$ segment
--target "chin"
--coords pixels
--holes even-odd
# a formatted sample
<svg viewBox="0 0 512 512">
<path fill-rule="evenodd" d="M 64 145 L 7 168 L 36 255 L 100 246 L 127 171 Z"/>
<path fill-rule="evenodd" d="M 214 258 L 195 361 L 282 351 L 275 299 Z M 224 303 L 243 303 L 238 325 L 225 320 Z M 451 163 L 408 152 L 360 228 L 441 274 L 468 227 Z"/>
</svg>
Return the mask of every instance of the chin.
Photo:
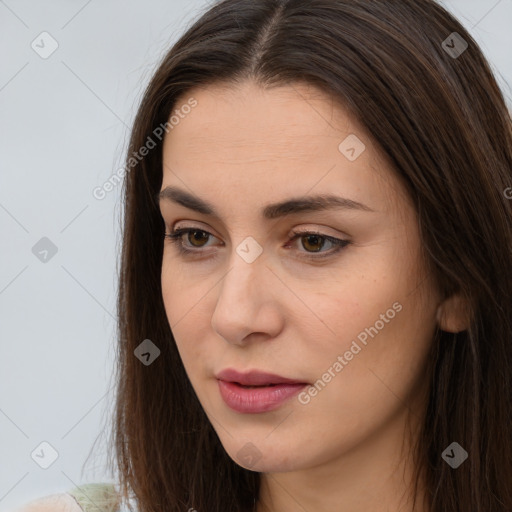
<svg viewBox="0 0 512 512">
<path fill-rule="evenodd" d="M 288 472 L 300 469 L 307 464 L 300 449 L 292 446 L 284 446 L 280 438 L 266 439 L 264 437 L 260 440 L 241 442 L 234 442 L 232 437 L 227 441 L 227 445 L 223 443 L 224 448 L 232 460 L 245 469 L 257 472 L 271 473 Z"/>
</svg>

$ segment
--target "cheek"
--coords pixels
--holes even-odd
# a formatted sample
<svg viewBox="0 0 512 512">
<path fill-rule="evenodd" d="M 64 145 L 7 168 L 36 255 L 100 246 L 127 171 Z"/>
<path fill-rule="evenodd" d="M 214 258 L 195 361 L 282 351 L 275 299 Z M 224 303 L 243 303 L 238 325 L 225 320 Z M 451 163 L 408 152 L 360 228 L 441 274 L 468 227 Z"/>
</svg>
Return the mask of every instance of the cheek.
<svg viewBox="0 0 512 512">
<path fill-rule="evenodd" d="M 342 302 L 339 306 L 344 306 L 354 314 L 339 314 L 335 328 L 340 333 L 337 343 L 325 348 L 325 353 L 330 353 L 330 357 L 323 359 L 323 373 L 331 367 L 338 378 L 332 380 L 336 382 L 329 391 L 330 399 L 343 405 L 344 410 L 361 411 L 361 419 L 371 410 L 384 416 L 396 408 L 398 404 L 408 402 L 423 381 L 422 376 L 434 335 L 435 325 L 435 311 L 425 294 L 383 287 L 373 295 L 373 300 L 366 305 Z"/>
<path fill-rule="evenodd" d="M 374 302 L 364 304 L 353 298 L 334 299 L 322 296 L 326 321 L 334 331 L 335 335 L 324 329 L 324 335 L 317 338 L 313 348 L 305 346 L 300 358 L 307 363 L 304 367 L 312 385 L 303 396 L 296 421 L 304 426 L 314 418 L 319 418 L 317 428 L 322 429 L 327 437 L 338 440 L 332 444 L 344 447 L 349 439 L 355 440 L 378 428 L 406 406 L 416 411 L 416 400 L 421 386 L 424 381 L 422 376 L 433 336 L 432 314 L 426 309 L 421 309 L 413 296 L 405 293 L 397 294 L 394 289 L 381 288 L 381 294 L 374 293 Z M 329 309 L 334 303 L 334 310 Z"/>
<path fill-rule="evenodd" d="M 168 255 L 164 252 L 162 265 L 161 278 L 162 296 L 164 305 L 169 323 L 174 333 L 175 328 L 183 329 L 183 324 L 189 323 L 189 318 L 200 304 L 208 290 L 203 280 L 197 279 L 191 279 L 189 275 L 195 271 L 180 263 L 178 259 L 170 254 Z"/>
<path fill-rule="evenodd" d="M 402 289 L 404 276 L 395 276 L 391 274 L 382 260 L 367 266 L 350 266 L 350 271 L 342 271 L 334 278 L 320 280 L 322 291 L 312 294 L 305 289 L 300 290 L 296 295 L 308 297 L 309 311 L 302 306 L 301 311 L 314 322 L 321 327 L 325 339 L 338 339 L 340 344 L 337 348 L 341 349 L 362 331 L 380 319 L 380 315 L 385 313 L 404 294 Z M 390 316 L 394 313 L 392 309 Z"/>
<path fill-rule="evenodd" d="M 161 283 L 162 289 L 162 297 L 168 323 L 172 331 L 179 352 L 188 373 L 188 363 L 194 361 L 200 350 L 199 344 L 191 341 L 201 339 L 197 329 L 204 320 L 204 313 L 201 315 L 201 299 L 204 298 L 205 290 L 198 285 L 194 286 L 194 280 L 188 279 L 184 269 L 180 269 L 175 265 L 166 264 L 164 254 L 164 261 L 162 267 Z"/>
<path fill-rule="evenodd" d="M 372 258 L 373 265 L 367 265 L 360 259 L 357 270 L 351 266 L 351 272 L 340 273 L 336 280 L 323 281 L 322 292 L 310 296 L 311 309 L 300 322 L 306 340 L 314 339 L 314 351 L 306 344 L 301 354 L 317 372 L 326 372 L 337 362 L 340 355 L 345 359 L 342 370 L 337 366 L 339 375 L 342 371 L 346 377 L 362 383 L 367 383 L 370 369 L 383 372 L 386 379 L 398 379 L 411 380 L 419 372 L 426 359 L 433 338 L 435 326 L 435 297 L 427 279 L 418 287 L 421 278 L 418 267 L 411 261 L 400 261 L 390 257 L 395 251 L 382 251 L 381 258 Z M 353 385 L 349 380 L 344 379 L 344 385 Z"/>
</svg>

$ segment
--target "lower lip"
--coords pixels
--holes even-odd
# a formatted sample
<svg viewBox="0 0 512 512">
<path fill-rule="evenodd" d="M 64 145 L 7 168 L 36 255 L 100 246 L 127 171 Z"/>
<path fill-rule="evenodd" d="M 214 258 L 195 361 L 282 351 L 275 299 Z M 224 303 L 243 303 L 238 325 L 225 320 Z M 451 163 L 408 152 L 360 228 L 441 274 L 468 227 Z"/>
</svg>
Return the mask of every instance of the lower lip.
<svg viewBox="0 0 512 512">
<path fill-rule="evenodd" d="M 285 401 L 300 392 L 308 384 L 277 384 L 273 386 L 250 388 L 245 388 L 236 383 L 218 380 L 220 393 L 224 401 L 229 407 L 238 412 L 245 413 L 261 413 L 277 409 Z"/>
</svg>

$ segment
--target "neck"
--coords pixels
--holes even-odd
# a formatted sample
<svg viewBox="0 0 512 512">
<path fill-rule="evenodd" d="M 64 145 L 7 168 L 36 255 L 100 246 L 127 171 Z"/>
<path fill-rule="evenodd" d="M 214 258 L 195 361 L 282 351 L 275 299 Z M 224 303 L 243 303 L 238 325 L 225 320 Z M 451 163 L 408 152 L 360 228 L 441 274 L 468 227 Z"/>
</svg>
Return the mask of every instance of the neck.
<svg viewBox="0 0 512 512">
<path fill-rule="evenodd" d="M 425 494 L 421 479 L 418 483 L 418 495 L 414 495 L 414 465 L 412 461 L 411 440 L 416 439 L 420 423 L 417 416 L 411 424 L 411 432 L 406 427 L 406 410 L 401 417 L 394 418 L 370 439 L 366 439 L 348 452 L 337 454 L 333 452 L 322 454 L 322 463 L 310 467 L 287 473 L 262 473 L 260 495 L 257 505 L 257 512 L 295 512 L 299 510 L 315 510 L 315 512 L 330 512 L 334 510 L 341 512 L 387 512 L 391 510 L 398 512 L 428 512 L 425 500 Z M 416 502 L 413 508 L 414 496 Z"/>
</svg>

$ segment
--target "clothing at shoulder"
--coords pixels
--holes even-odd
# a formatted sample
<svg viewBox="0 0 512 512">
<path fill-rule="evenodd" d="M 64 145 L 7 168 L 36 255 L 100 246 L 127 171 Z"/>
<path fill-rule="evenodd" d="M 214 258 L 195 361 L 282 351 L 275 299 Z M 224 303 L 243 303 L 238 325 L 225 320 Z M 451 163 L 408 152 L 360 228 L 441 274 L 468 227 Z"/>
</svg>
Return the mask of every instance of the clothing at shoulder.
<svg viewBox="0 0 512 512">
<path fill-rule="evenodd" d="M 94 511 L 95 512 L 120 512 L 120 498 L 113 484 L 98 483 L 96 484 L 89 484 L 77 487 L 68 492 L 76 501 L 84 512 Z"/>
</svg>

